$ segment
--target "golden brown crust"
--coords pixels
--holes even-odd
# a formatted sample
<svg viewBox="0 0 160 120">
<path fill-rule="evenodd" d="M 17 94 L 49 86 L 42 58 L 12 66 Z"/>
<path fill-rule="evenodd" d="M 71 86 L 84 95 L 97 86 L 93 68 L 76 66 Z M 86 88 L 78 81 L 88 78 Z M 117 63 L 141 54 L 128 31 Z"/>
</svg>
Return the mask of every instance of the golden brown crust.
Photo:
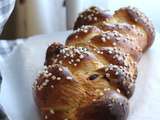
<svg viewBox="0 0 160 120">
<path fill-rule="evenodd" d="M 119 88 L 124 95 L 128 98 L 130 98 L 133 94 L 135 86 L 135 81 L 137 77 L 137 69 L 136 65 L 137 65 L 129 55 L 124 53 L 123 52 L 122 50 L 115 48 L 109 48 L 105 47 L 100 49 L 101 50 L 99 51 L 104 53 L 102 54 L 109 63 L 110 63 L 105 70 L 105 77 L 108 82 L 112 85 Z"/>
<path fill-rule="evenodd" d="M 102 15 L 102 16 L 106 16 L 104 14 L 109 17 L 103 17 L 106 19 L 101 19 L 100 21 L 96 22 L 86 22 L 86 25 L 94 25 L 98 27 L 102 30 L 107 31 L 115 30 L 119 32 L 120 30 L 126 37 L 128 34 L 131 39 L 130 34 L 129 34 L 125 32 L 130 31 L 132 38 L 136 39 L 134 41 L 141 44 L 139 46 L 142 50 L 144 52 L 151 46 L 154 40 L 155 36 L 155 31 L 152 22 L 140 11 L 137 8 L 133 7 L 125 7 L 115 11 L 115 15 L 110 15 L 101 10 L 98 9 L 100 8 L 94 8 L 101 12 L 98 13 Z M 79 28 L 82 26 L 85 20 L 82 16 L 81 20 L 80 18 L 77 19 L 75 23 L 76 23 L 74 28 L 78 29 Z M 88 14 L 88 10 L 85 11 L 80 14 L 84 15 L 83 14 L 87 16 Z M 111 26 L 106 25 L 107 23 Z M 128 24 L 126 25 L 121 25 L 123 24 Z M 137 36 L 136 38 L 137 34 L 139 34 L 138 37 Z M 94 17 L 95 16 L 96 18 L 96 15 L 92 16 Z M 133 27 L 135 28 L 137 29 L 133 29 Z M 140 42 L 145 42 L 143 43 Z M 142 41 L 141 39 L 142 37 Z M 146 37 L 148 38 L 145 38 Z"/>
<path fill-rule="evenodd" d="M 91 7 L 84 12 L 80 13 L 80 14 L 75 23 L 74 30 L 78 29 L 79 28 L 84 25 L 92 25 L 100 22 L 105 21 L 110 18 L 111 18 L 111 16 L 108 12 L 107 14 L 106 11 L 102 11 L 102 10 L 94 6 Z"/>
<path fill-rule="evenodd" d="M 87 105 L 83 107 L 78 110 L 77 115 L 78 120 L 127 120 L 128 113 L 129 109 L 128 100 L 124 97 L 118 93 L 117 93 L 113 91 L 108 91 L 110 92 L 106 92 L 104 96 L 100 99 L 99 100 Z"/>
<path fill-rule="evenodd" d="M 57 43 L 53 43 L 48 49 L 47 52 L 45 65 L 49 66 L 50 65 L 55 64 L 59 64 L 67 67 L 71 70 L 72 74 L 73 72 L 77 72 L 77 66 L 80 70 L 80 68 L 84 68 L 85 66 L 82 64 L 86 63 L 90 64 L 94 67 L 99 66 L 97 65 L 101 64 L 96 62 L 97 60 L 94 54 L 90 52 L 87 48 L 82 47 L 68 46 L 61 46 L 60 43 L 57 47 Z M 93 62 L 93 63 L 91 62 L 92 60 Z"/>
<path fill-rule="evenodd" d="M 154 37 L 154 28 L 147 18 L 140 12 L 137 9 L 128 7 L 120 9 L 112 16 L 95 7 L 92 7 L 81 13 L 76 22 L 74 27 L 75 31 L 67 38 L 66 45 L 63 45 L 59 43 L 54 43 L 48 47 L 46 55 L 45 66 L 44 71 L 39 76 L 34 84 L 35 98 L 36 101 L 41 113 L 41 118 L 44 120 L 127 120 L 129 109 L 128 100 L 133 94 L 135 87 L 135 83 L 137 76 L 137 64 L 141 57 L 143 52 L 152 44 Z"/>
<path fill-rule="evenodd" d="M 108 31 L 104 33 L 96 36 L 91 39 L 91 44 L 92 44 L 98 47 L 115 47 L 123 49 L 124 51 L 132 56 L 134 60 L 139 61 L 139 60 L 141 56 L 141 52 L 142 52 L 140 47 L 136 44 L 134 43 L 136 42 L 128 37 L 123 36 L 125 35 L 118 33 L 120 32 L 114 31 Z"/>
<path fill-rule="evenodd" d="M 75 107 L 76 103 L 78 104 L 81 99 L 81 98 L 77 97 L 82 94 L 82 96 L 84 95 L 83 91 L 81 92 L 80 88 L 79 90 L 80 85 L 79 85 L 78 81 L 75 80 L 73 76 L 68 69 L 59 65 L 57 65 L 55 64 L 48 67 L 45 67 L 44 71 L 40 75 L 37 82 L 35 84 L 35 90 L 37 105 L 39 106 L 41 113 L 42 119 L 55 120 L 64 120 L 67 116 L 67 111 L 71 109 L 73 107 Z"/>
<path fill-rule="evenodd" d="M 96 104 L 102 105 L 104 101 L 101 101 L 102 97 L 106 95 L 106 91 L 108 97 L 108 92 L 118 93 L 116 94 L 121 93 L 121 98 L 124 98 L 123 95 L 129 98 L 133 94 L 134 88 L 134 84 L 136 77 L 136 65 L 132 63 L 133 59 L 128 55 L 124 53 L 119 49 L 110 47 L 103 47 L 96 50 L 88 49 L 83 47 L 65 46 L 57 43 L 53 43 L 47 50 L 46 63 L 46 67 L 44 71 L 39 77 L 35 86 L 36 90 L 36 100 L 41 112 L 42 118 L 52 120 L 62 120 L 66 118 L 73 120 L 80 119 L 80 120 L 83 118 L 77 118 L 76 115 L 82 113 L 76 113 L 80 110 L 85 106 L 90 104 L 92 105 L 96 101 L 100 101 Z M 117 106 L 117 102 L 123 104 L 127 105 L 120 99 L 115 98 L 117 101 L 114 106 L 114 111 L 124 110 Z M 104 65 L 100 60 L 96 58 L 97 55 L 101 56 L 105 60 L 109 63 Z M 122 111 L 120 114 L 124 114 L 122 118 L 128 115 L 128 111 Z M 79 59 L 78 63 L 75 67 L 74 65 L 77 59 Z M 118 118 L 119 114 L 115 115 L 114 114 L 115 120 Z M 107 117 L 112 117 L 113 115 L 108 114 Z M 102 110 L 99 114 L 105 114 Z M 105 103 L 109 102 L 107 98 Z M 125 106 L 126 109 L 129 109 L 128 106 Z M 68 112 L 72 110 L 72 113 Z M 87 117 L 83 119 L 88 119 Z M 79 56 L 83 55 L 83 57 Z M 69 60 L 71 63 L 70 65 Z M 73 61 L 70 60 L 73 59 Z"/>
<path fill-rule="evenodd" d="M 55 120 L 65 120 L 63 119 L 75 120 L 88 119 L 87 115 L 82 117 L 82 110 L 83 110 L 85 106 L 91 105 L 92 106 L 88 107 L 86 107 L 92 111 L 87 111 L 89 116 L 91 114 L 97 112 L 97 109 L 93 109 L 91 108 L 95 106 L 100 108 L 105 103 L 111 107 L 106 106 L 105 110 L 99 111 L 100 112 L 96 115 L 105 115 L 104 119 L 108 117 L 105 116 L 111 117 L 116 117 L 116 120 L 121 114 L 124 115 L 120 117 L 126 117 L 128 113 L 128 104 L 127 99 L 122 95 L 118 93 L 120 92 L 113 89 L 115 88 L 109 88 L 107 83 L 109 83 L 104 79 L 97 79 L 95 82 L 91 80 L 83 79 L 76 79 L 77 77 L 71 74 L 69 70 L 66 68 L 56 64 L 51 66 L 45 67 L 44 71 L 40 75 L 36 82 L 34 87 L 35 91 L 36 99 L 37 104 L 40 109 L 42 119 Z M 121 112 L 118 114 L 113 114 L 117 111 Z M 90 117 L 91 120 L 93 119 L 91 115 Z M 108 111 L 112 112 L 110 113 L 106 112 Z M 109 114 L 107 115 L 104 114 Z"/>
<path fill-rule="evenodd" d="M 135 26 L 136 25 L 132 25 L 127 23 L 115 23 L 111 24 L 104 22 L 101 24 L 97 26 L 102 30 L 107 32 L 108 31 L 116 31 L 123 35 L 125 38 L 129 40 L 129 42 L 133 43 L 139 50 L 139 51 L 143 51 L 147 45 L 148 44 L 146 40 L 146 34 L 143 32 L 142 32 L 140 28 Z M 127 43 L 127 40 L 123 40 L 126 41 Z"/>
<path fill-rule="evenodd" d="M 85 43 L 89 42 L 90 38 L 92 38 L 92 37 L 101 33 L 103 32 L 98 28 L 95 26 L 85 25 L 87 26 L 83 26 L 74 31 L 71 35 L 69 35 L 66 41 L 66 45 L 72 45 L 70 44 L 74 45 L 75 42 L 75 44 L 80 43 Z"/>
<path fill-rule="evenodd" d="M 113 29 L 110 31 L 109 32 L 110 28 L 117 28 L 117 27 L 111 26 L 102 25 L 105 30 L 103 31 L 94 26 L 87 26 L 80 28 L 73 33 L 67 38 L 66 43 L 67 45 L 78 46 L 85 46 L 85 48 L 88 44 L 88 46 L 105 47 L 117 47 L 122 49 L 127 53 L 131 55 L 136 61 L 139 61 L 142 55 L 142 50 L 137 42 L 132 37 L 128 36 L 127 37 L 123 34 L 118 31 L 115 30 L 117 29 Z M 118 25 L 123 27 L 128 30 L 130 26 L 124 27 L 124 25 Z M 89 29 L 90 32 L 83 32 L 88 30 L 85 29 Z M 136 34 L 133 36 L 137 36 Z M 130 34 L 133 33 L 132 31 Z M 118 27 L 118 28 L 122 28 L 120 27 Z M 132 28 L 131 26 L 130 30 Z M 144 42 L 143 46 L 145 44 Z"/>
<path fill-rule="evenodd" d="M 143 27 L 143 28 L 146 32 L 148 37 L 148 41 L 147 45 L 144 50 L 144 51 L 148 49 L 152 44 L 154 40 L 155 36 L 155 32 L 152 22 L 148 19 L 149 18 L 145 16 L 144 13 L 143 13 L 136 8 L 134 7 L 132 7 L 128 6 L 130 7 L 125 7 L 120 9 L 115 12 L 115 16 L 120 16 L 117 14 L 121 13 L 122 15 L 124 11 L 125 12 L 127 13 L 129 18 L 133 21 L 134 21 L 135 24 L 140 26 Z"/>
</svg>

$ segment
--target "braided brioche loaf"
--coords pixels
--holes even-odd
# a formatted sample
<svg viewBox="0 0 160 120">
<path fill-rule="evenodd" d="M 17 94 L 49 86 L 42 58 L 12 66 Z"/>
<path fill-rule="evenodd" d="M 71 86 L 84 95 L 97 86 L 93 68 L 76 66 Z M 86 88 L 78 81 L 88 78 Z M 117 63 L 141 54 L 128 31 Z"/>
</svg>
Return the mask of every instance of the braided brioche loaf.
<svg viewBox="0 0 160 120">
<path fill-rule="evenodd" d="M 75 23 L 74 29 L 75 31 L 67 38 L 66 45 L 58 43 L 54 43 L 48 47 L 46 57 L 44 71 L 40 74 L 35 83 L 34 86 L 35 99 L 40 110 L 41 116 L 42 119 L 53 120 L 126 120 L 128 115 L 129 109 L 128 100 L 133 94 L 135 86 L 135 81 L 137 77 L 137 64 L 144 52 L 152 45 L 154 38 L 154 30 L 153 26 L 146 16 L 135 8 L 128 7 L 119 9 L 112 16 L 96 7 L 91 7 L 80 14 Z"/>
</svg>

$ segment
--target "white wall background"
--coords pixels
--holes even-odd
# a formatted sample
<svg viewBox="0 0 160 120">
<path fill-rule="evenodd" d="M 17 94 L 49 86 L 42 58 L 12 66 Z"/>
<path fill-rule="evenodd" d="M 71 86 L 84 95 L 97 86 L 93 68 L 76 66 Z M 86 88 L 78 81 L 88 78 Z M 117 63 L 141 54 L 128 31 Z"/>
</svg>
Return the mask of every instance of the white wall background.
<svg viewBox="0 0 160 120">
<path fill-rule="evenodd" d="M 109 9 L 113 11 L 123 6 L 127 6 L 129 5 L 138 7 L 141 10 L 148 16 L 150 17 L 150 18 L 153 22 L 157 30 L 160 30 L 160 15 L 159 17 L 160 9 L 160 1 L 156 0 L 67 0 L 65 1 L 70 1 L 69 6 L 72 9 L 67 11 L 69 11 L 69 15 L 68 14 L 66 15 L 66 10 L 64 6 L 63 8 L 63 1 L 65 0 L 26 0 L 25 4 L 19 5 L 21 4 L 16 5 L 18 6 L 18 22 L 17 20 L 18 26 L 18 30 L 17 32 L 18 36 L 29 36 L 37 34 L 41 34 L 52 33 L 55 31 L 62 31 L 66 30 L 66 16 L 69 16 L 69 17 L 68 21 L 72 21 L 69 24 L 70 27 L 77 16 L 77 12 L 78 13 L 83 10 L 89 6 L 94 5 L 101 7 L 105 9 Z M 73 4 L 76 4 L 76 1 L 78 3 L 75 8 L 74 6 L 73 8 Z"/>
</svg>

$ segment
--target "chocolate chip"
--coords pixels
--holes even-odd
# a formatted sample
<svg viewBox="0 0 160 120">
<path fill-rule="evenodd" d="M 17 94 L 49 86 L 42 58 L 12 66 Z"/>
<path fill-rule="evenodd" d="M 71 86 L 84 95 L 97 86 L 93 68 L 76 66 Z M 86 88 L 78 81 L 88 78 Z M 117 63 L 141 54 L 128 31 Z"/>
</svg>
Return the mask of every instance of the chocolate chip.
<svg viewBox="0 0 160 120">
<path fill-rule="evenodd" d="M 90 80 L 94 80 L 100 75 L 94 74 L 90 76 L 89 79 Z"/>
<path fill-rule="evenodd" d="M 105 77 L 104 78 L 109 82 L 111 82 L 111 80 L 109 78 Z"/>
</svg>

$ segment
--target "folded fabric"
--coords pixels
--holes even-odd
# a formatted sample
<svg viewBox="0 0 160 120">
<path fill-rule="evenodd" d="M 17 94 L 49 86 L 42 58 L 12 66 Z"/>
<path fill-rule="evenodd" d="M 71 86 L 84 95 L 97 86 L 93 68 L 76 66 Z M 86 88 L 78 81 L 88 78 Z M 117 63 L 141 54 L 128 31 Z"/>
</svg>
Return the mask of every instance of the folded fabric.
<svg viewBox="0 0 160 120">
<path fill-rule="evenodd" d="M 0 120 L 9 120 L 3 109 L 3 108 L 0 104 Z"/>
</svg>

